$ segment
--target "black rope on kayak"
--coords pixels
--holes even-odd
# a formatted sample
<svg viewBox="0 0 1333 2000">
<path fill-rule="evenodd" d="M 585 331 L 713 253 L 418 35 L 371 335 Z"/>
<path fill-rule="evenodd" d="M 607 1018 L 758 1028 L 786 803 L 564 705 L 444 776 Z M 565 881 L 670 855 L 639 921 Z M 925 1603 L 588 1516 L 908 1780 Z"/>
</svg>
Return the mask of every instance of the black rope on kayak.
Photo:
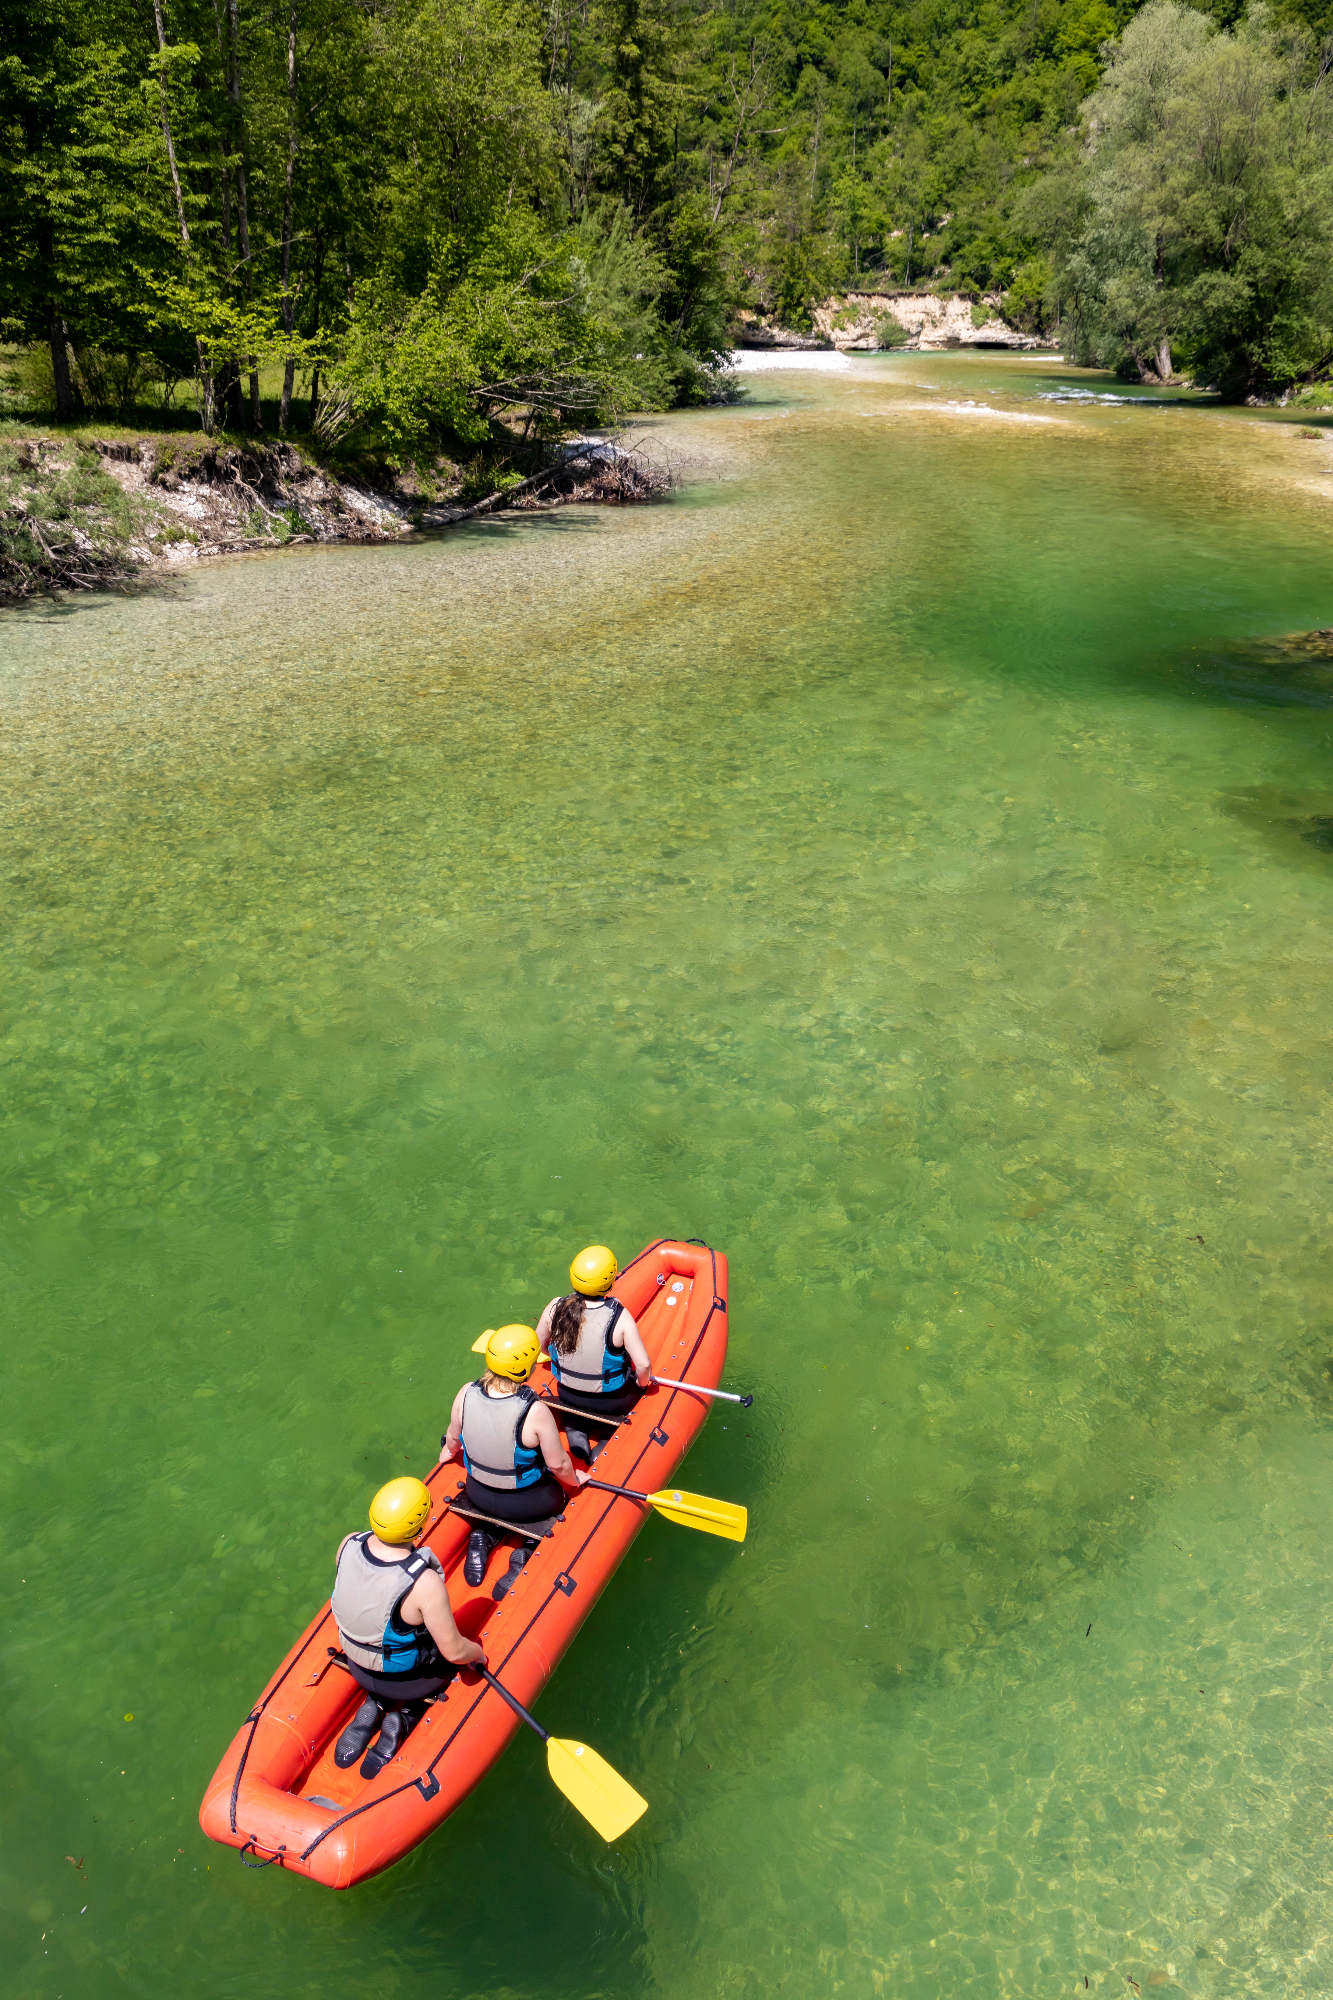
<svg viewBox="0 0 1333 2000">
<path fill-rule="evenodd" d="M 619 1275 L 622 1277 L 638 1263 L 651 1256 L 674 1239 L 657 1239 L 623 1267 Z"/>
<path fill-rule="evenodd" d="M 320 1618 L 314 1630 L 308 1634 L 292 1661 L 247 1718 L 251 1730 L 237 1766 L 232 1788 L 229 1807 L 230 1832 L 238 1833 L 237 1814 L 240 1786 L 258 1726 L 268 1705 L 314 1641 L 331 1612 L 327 1610 Z"/>
<path fill-rule="evenodd" d="M 238 1831 L 237 1822 L 237 1810 L 240 1785 L 250 1750 L 262 1711 L 256 1710 L 248 1719 L 251 1726 L 249 1736 L 237 1766 L 232 1788 L 229 1807 L 230 1831 L 234 1834 Z"/>
</svg>

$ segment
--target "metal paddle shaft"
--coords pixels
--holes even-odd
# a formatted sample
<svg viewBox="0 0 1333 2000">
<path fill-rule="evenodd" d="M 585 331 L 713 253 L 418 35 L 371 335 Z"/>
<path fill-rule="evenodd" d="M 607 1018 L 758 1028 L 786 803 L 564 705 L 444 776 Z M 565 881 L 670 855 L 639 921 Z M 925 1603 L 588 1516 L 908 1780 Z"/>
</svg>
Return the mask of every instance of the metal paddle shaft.
<svg viewBox="0 0 1333 2000">
<path fill-rule="evenodd" d="M 478 1663 L 469 1663 L 484 1679 L 489 1686 L 502 1698 L 515 1714 L 533 1730 L 544 1743 L 550 1740 L 550 1735 L 528 1710 L 511 1694 L 488 1668 Z"/>
<path fill-rule="evenodd" d="M 546 1745 L 548 1770 L 554 1782 L 608 1843 L 618 1839 L 647 1809 L 647 1802 L 595 1751 L 582 1743 L 553 1737 L 487 1668 L 473 1663 L 488 1684 Z"/>
<path fill-rule="evenodd" d="M 583 1484 L 647 1505 L 676 1523 L 736 1541 L 744 1541 L 748 1522 L 747 1510 L 743 1506 L 675 1489 L 646 1493 L 590 1478 Z"/>
<path fill-rule="evenodd" d="M 753 1403 L 753 1395 L 741 1395 L 654 1375 L 654 1381 L 664 1386 L 685 1391 L 706 1397 L 734 1402 L 743 1407 L 750 1408 Z"/>
</svg>

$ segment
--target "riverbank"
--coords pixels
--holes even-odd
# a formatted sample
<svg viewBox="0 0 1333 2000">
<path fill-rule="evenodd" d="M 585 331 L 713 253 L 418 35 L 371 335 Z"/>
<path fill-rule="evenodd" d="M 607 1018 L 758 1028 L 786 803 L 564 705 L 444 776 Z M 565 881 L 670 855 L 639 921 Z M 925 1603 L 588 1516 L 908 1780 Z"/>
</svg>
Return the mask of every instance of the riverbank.
<svg viewBox="0 0 1333 2000">
<path fill-rule="evenodd" d="M 294 544 L 394 542 L 501 508 L 536 509 L 581 502 L 617 504 L 658 498 L 672 489 L 673 475 L 636 446 L 605 438 L 579 438 L 564 444 L 525 478 L 514 472 L 478 479 L 474 471 L 443 462 L 422 473 L 413 465 L 399 471 L 369 457 L 349 465 L 329 466 L 288 441 L 226 440 L 194 433 L 146 435 L 35 431 L 0 440 L 0 606 L 53 591 L 105 589 L 152 581 L 213 557 L 274 549 Z"/>
</svg>

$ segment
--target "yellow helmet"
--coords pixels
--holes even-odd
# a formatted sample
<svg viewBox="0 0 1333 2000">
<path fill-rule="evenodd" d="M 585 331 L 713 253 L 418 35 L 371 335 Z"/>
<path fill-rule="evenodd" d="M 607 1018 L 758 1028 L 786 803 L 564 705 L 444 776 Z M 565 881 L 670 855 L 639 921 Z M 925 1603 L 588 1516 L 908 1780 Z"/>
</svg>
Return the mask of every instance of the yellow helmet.
<svg viewBox="0 0 1333 2000">
<path fill-rule="evenodd" d="M 541 1353 L 540 1343 L 535 1329 L 523 1324 L 512 1324 L 489 1334 L 485 1350 L 487 1368 L 492 1372 L 520 1382 L 526 1380 L 536 1365 Z"/>
<path fill-rule="evenodd" d="M 619 1274 L 619 1267 L 613 1251 L 603 1245 L 592 1245 L 580 1252 L 570 1266 L 570 1279 L 575 1291 L 585 1296 L 601 1296 L 607 1292 Z"/>
<path fill-rule="evenodd" d="M 390 1481 L 378 1491 L 371 1503 L 369 1517 L 372 1530 L 385 1543 L 397 1545 L 410 1543 L 428 1520 L 432 1507 L 431 1495 L 419 1477 L 403 1476 Z"/>
</svg>

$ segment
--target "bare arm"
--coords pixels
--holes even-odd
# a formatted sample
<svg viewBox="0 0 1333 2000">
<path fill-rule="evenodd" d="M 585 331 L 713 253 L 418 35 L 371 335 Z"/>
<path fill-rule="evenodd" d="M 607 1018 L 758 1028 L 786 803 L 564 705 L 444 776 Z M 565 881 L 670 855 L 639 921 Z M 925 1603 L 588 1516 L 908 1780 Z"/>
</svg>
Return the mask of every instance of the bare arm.
<svg viewBox="0 0 1333 2000">
<path fill-rule="evenodd" d="M 447 1433 L 440 1452 L 439 1463 L 450 1462 L 458 1458 L 461 1452 L 460 1434 L 463 1403 L 468 1385 L 466 1383 L 457 1393 L 452 1408 Z"/>
<path fill-rule="evenodd" d="M 548 1351 L 551 1332 L 551 1326 L 555 1308 L 559 1302 L 558 1298 L 551 1300 L 544 1310 L 537 1324 L 536 1330 L 543 1353 Z"/>
<path fill-rule="evenodd" d="M 625 1311 L 619 1317 L 611 1336 L 613 1345 L 622 1347 L 634 1367 L 638 1386 L 642 1389 L 648 1389 L 653 1379 L 651 1364 L 647 1352 L 632 1315 Z"/>
<path fill-rule="evenodd" d="M 631 1322 L 624 1330 L 623 1347 L 634 1367 L 638 1386 L 642 1389 L 649 1388 L 653 1379 L 652 1367 L 644 1344 L 635 1324 Z"/>
<path fill-rule="evenodd" d="M 487 1660 L 484 1648 L 464 1635 L 458 1630 L 445 1582 L 433 1568 L 422 1575 L 403 1603 L 402 1614 L 407 1623 L 419 1622 L 412 1614 L 417 1613 L 443 1657 L 452 1664 L 463 1666 Z"/>
<path fill-rule="evenodd" d="M 540 1447 L 547 1468 L 568 1492 L 576 1492 L 589 1476 L 586 1472 L 576 1470 L 564 1447 L 554 1416 L 549 1410 L 539 1405 L 533 1405 L 523 1426 L 523 1442 L 530 1447 Z"/>
</svg>

